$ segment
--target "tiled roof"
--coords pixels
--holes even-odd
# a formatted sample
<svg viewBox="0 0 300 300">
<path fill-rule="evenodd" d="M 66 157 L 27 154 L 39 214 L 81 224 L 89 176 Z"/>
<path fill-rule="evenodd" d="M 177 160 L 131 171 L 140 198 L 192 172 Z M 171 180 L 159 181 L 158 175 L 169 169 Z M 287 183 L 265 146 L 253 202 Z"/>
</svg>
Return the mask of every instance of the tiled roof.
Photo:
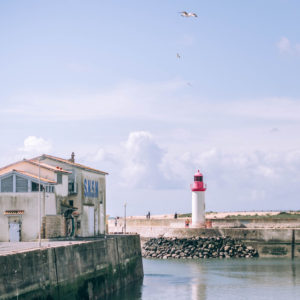
<svg viewBox="0 0 300 300">
<path fill-rule="evenodd" d="M 22 215 L 24 214 L 24 210 L 6 210 L 4 213 L 4 215 Z"/>
<path fill-rule="evenodd" d="M 39 180 L 39 176 L 29 173 L 25 171 L 17 170 L 13 170 L 17 172 L 17 173 L 21 173 L 22 174 L 33 178 Z M 40 177 L 40 180 L 44 182 L 55 184 L 56 184 L 56 181 L 50 180 L 46 178 Z"/>
<path fill-rule="evenodd" d="M 82 169 L 88 170 L 105 175 L 108 175 L 108 173 L 103 171 L 92 168 L 84 165 L 69 161 L 70 160 L 60 158 L 53 156 L 45 154 L 44 154 L 40 157 L 42 158 L 46 158 L 54 160 L 68 164 Z M 35 159 L 36 161 L 36 158 Z"/>
<path fill-rule="evenodd" d="M 25 171 L 13 169 L 14 170 L 9 170 L 5 171 L 2 173 L 0 174 L 2 175 L 12 172 L 14 172 L 25 175 L 26 176 L 33 178 L 37 180 L 39 180 L 39 176 L 35 175 Z M 46 178 L 40 177 L 40 181 L 43 182 L 55 184 L 58 182 L 51 180 L 50 180 Z"/>
<path fill-rule="evenodd" d="M 28 162 L 38 166 L 40 164 L 41 167 L 44 168 L 55 171 L 56 172 L 60 172 L 67 173 L 71 174 L 69 173 L 72 173 L 57 166 L 58 167 L 55 167 L 54 166 L 41 162 L 39 164 L 39 161 L 35 159 L 30 159 L 32 160 L 25 160 Z"/>
<path fill-rule="evenodd" d="M 34 159 L 29 160 L 25 159 L 22 160 L 14 163 L 13 163 L 1 168 L 0 169 L 0 174 L 2 174 L 2 172 L 1 171 L 4 170 L 3 174 L 7 173 L 5 171 L 5 169 L 13 166 L 22 162 L 26 162 L 30 164 L 32 164 L 38 166 L 39 164 L 38 160 Z M 65 170 L 59 167 L 55 167 L 51 165 L 44 163 L 41 162 L 40 165 L 41 168 L 43 168 L 56 172 L 71 173 L 71 172 Z"/>
</svg>

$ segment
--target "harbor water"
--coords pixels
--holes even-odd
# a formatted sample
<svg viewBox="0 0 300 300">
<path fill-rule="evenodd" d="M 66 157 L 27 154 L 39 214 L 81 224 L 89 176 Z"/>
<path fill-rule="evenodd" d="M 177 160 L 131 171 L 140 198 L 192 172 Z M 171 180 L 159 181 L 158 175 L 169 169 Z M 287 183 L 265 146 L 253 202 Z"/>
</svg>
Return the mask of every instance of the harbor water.
<svg viewBox="0 0 300 300">
<path fill-rule="evenodd" d="M 258 259 L 218 259 L 196 260 L 164 260 L 144 259 L 143 261 L 145 274 L 143 282 L 129 286 L 110 296 L 108 300 L 127 300 L 174 299 L 178 300 L 185 299 L 193 300 L 200 299 L 206 300 L 217 299 L 247 299 L 251 300 L 270 299 L 300 299 L 300 260 L 280 259 L 281 258 L 269 259 L 256 258 Z"/>
</svg>

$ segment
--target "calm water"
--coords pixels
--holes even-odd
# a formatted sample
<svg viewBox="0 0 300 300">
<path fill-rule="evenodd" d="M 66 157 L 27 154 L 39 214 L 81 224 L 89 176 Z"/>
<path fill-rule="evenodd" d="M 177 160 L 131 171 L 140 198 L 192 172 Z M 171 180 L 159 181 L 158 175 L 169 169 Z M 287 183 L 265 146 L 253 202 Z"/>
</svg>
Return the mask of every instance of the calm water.
<svg viewBox="0 0 300 300">
<path fill-rule="evenodd" d="M 143 282 L 131 286 L 108 298 L 110 300 L 134 300 L 141 299 L 145 300 L 152 299 L 158 300 L 167 299 L 189 299 L 193 300 L 200 299 L 220 299 L 224 300 L 229 299 L 277 299 L 300 299 L 300 260 L 280 259 L 231 259 L 191 260 L 153 260 L 143 259 L 145 276 Z"/>
</svg>

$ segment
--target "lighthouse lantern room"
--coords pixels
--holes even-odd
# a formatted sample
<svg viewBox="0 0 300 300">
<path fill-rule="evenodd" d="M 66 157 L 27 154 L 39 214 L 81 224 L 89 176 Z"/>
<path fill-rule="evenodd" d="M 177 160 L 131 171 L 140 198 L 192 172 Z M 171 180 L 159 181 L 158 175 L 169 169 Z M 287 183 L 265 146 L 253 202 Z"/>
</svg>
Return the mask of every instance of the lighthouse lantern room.
<svg viewBox="0 0 300 300">
<path fill-rule="evenodd" d="M 192 196 L 192 227 L 199 228 L 204 228 L 205 226 L 205 198 L 206 184 L 204 184 L 203 179 L 203 174 L 201 174 L 199 170 L 195 173 L 194 178 L 194 182 L 191 186 Z"/>
</svg>

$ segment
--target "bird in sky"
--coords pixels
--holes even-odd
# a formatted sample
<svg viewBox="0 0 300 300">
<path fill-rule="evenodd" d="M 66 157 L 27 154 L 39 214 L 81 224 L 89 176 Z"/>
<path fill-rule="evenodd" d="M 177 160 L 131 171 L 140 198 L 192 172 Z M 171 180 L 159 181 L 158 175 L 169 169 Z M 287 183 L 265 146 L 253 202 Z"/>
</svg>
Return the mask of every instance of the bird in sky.
<svg viewBox="0 0 300 300">
<path fill-rule="evenodd" d="M 180 13 L 182 17 L 198 17 L 196 13 L 189 12 L 183 11 L 182 12 L 178 12 Z"/>
<path fill-rule="evenodd" d="M 179 53 L 177 53 L 176 56 L 179 60 L 181 57 Z"/>
</svg>

